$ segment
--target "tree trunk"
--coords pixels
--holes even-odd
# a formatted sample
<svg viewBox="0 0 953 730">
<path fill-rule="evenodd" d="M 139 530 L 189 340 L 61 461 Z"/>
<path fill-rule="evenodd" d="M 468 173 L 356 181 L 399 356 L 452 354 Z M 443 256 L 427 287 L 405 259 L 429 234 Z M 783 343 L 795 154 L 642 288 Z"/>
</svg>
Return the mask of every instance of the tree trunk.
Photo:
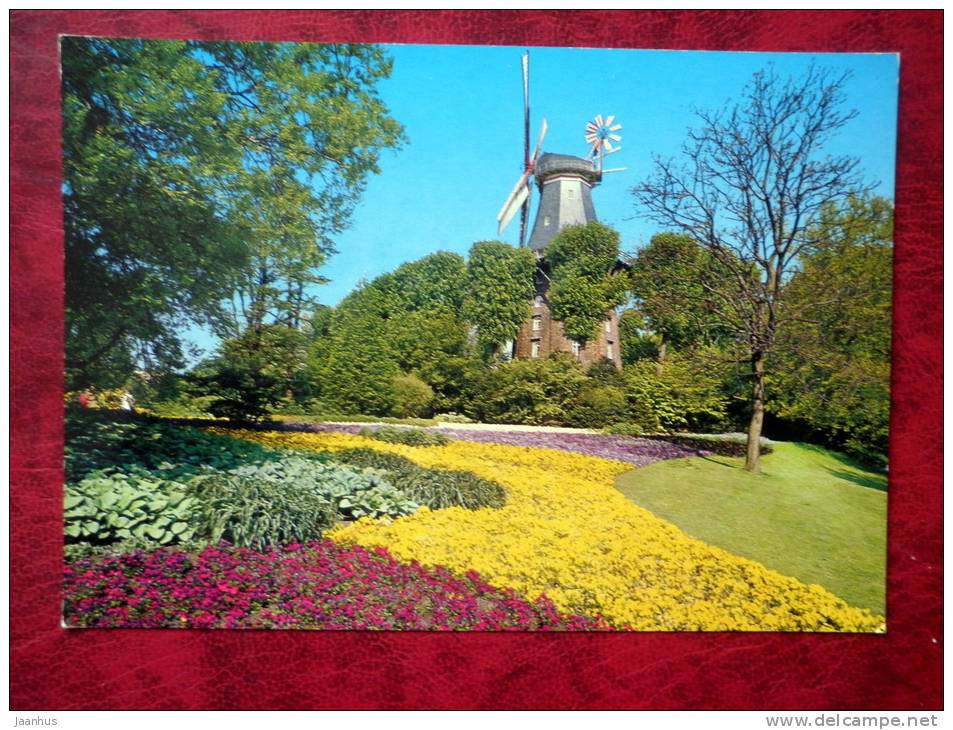
<svg viewBox="0 0 953 730">
<path fill-rule="evenodd" d="M 660 376 L 663 374 L 663 364 L 666 359 L 668 346 L 664 336 L 659 343 L 656 364 L 656 374 Z"/>
<path fill-rule="evenodd" d="M 764 352 L 757 352 L 752 355 L 751 361 L 752 377 L 752 412 L 748 430 L 745 469 L 750 472 L 756 474 L 760 473 L 760 440 L 762 429 L 764 413 Z"/>
</svg>

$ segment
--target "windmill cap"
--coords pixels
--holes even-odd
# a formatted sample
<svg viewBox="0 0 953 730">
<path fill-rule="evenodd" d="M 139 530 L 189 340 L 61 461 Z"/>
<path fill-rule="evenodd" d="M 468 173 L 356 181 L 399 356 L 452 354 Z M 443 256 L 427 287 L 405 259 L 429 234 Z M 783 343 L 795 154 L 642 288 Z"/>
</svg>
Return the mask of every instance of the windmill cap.
<svg viewBox="0 0 953 730">
<path fill-rule="evenodd" d="M 581 177 L 589 183 L 594 184 L 598 182 L 600 178 L 599 172 L 593 166 L 590 160 L 575 156 L 550 153 L 544 153 L 536 163 L 535 176 L 540 185 L 544 183 L 550 178 L 567 174 Z"/>
</svg>

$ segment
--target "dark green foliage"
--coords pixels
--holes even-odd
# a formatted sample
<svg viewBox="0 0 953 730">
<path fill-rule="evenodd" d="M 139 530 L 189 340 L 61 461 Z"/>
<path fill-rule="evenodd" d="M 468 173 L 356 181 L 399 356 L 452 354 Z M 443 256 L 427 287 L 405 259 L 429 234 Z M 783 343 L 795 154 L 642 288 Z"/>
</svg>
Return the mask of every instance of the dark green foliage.
<svg viewBox="0 0 953 730">
<path fill-rule="evenodd" d="M 534 276 L 536 264 L 532 251 L 527 248 L 515 248 L 502 242 L 487 241 L 476 243 L 471 247 L 467 263 L 466 294 L 463 306 L 463 318 L 476 329 L 476 337 L 482 349 L 489 354 L 495 353 L 499 347 L 508 340 L 514 339 L 530 312 L 530 302 L 534 294 Z"/>
<path fill-rule="evenodd" d="M 384 427 L 376 429 L 361 428 L 360 435 L 389 443 L 417 446 L 425 446 L 444 445 L 450 443 L 451 439 L 437 432 L 415 428 L 399 428 Z"/>
<path fill-rule="evenodd" d="M 569 356 L 561 353 L 543 359 L 515 360 L 480 373 L 471 385 L 469 408 L 475 419 L 495 423 L 517 423 L 541 425 L 565 423 L 578 394 L 587 380 L 578 362 Z"/>
<path fill-rule="evenodd" d="M 335 522 L 335 511 L 329 500 L 313 489 L 289 489 L 278 483 L 230 475 L 220 474 L 203 478 L 194 486 L 194 494 L 202 505 L 201 528 L 213 543 L 222 539 L 242 547 L 254 547 L 303 541 L 316 538 Z"/>
<path fill-rule="evenodd" d="M 390 62 L 379 47 L 361 45 L 192 42 L 63 37 L 62 66 L 66 256 L 66 363 L 69 388 L 120 386 L 143 360 L 149 368 L 180 366 L 183 356 L 179 333 L 189 324 L 209 324 L 234 333 L 235 323 L 223 304 L 240 301 L 246 323 L 273 321 L 296 326 L 309 302 L 310 285 L 320 279 L 315 270 L 332 251 L 332 237 L 345 227 L 382 150 L 401 145 L 403 133 L 376 95 L 376 84 L 390 74 Z"/>
<path fill-rule="evenodd" d="M 218 356 L 192 372 L 193 389 L 213 397 L 207 408 L 212 415 L 241 421 L 258 421 L 263 419 L 282 401 L 304 387 L 303 382 L 306 353 L 306 340 L 301 332 L 282 325 L 261 325 L 247 329 L 240 337 L 226 340 L 220 346 Z"/>
<path fill-rule="evenodd" d="M 713 305 L 719 301 L 719 292 L 729 292 L 730 272 L 707 250 L 685 234 L 662 233 L 653 236 L 649 244 L 638 251 L 630 271 L 633 295 L 636 299 L 636 311 L 643 316 L 642 329 L 655 333 L 664 344 L 680 349 L 726 338 L 731 333 L 726 324 L 718 315 Z M 627 333 L 630 339 L 630 348 L 633 333 Z"/>
<path fill-rule="evenodd" d="M 630 308 L 623 311 L 618 318 L 618 326 L 620 345 L 620 353 L 623 365 L 629 365 L 641 359 L 658 359 L 660 353 L 661 337 L 651 332 L 644 316 L 638 308 Z"/>
<path fill-rule="evenodd" d="M 547 294 L 554 318 L 563 322 L 566 336 L 583 344 L 594 337 L 599 326 L 606 318 L 606 314 L 625 300 L 629 284 L 625 276 L 616 270 L 619 257 L 619 234 L 612 229 L 596 221 L 583 226 L 567 226 L 555 237 L 547 248 L 545 256 L 552 281 Z"/>
<path fill-rule="evenodd" d="M 584 428 L 600 428 L 624 419 L 628 416 L 628 406 L 625 389 L 617 385 L 592 385 L 584 388 L 576 398 L 569 413 L 568 424 L 575 427 Z"/>
<path fill-rule="evenodd" d="M 98 412 L 85 409 L 70 409 L 67 413 L 65 436 L 65 466 L 67 482 L 77 482 L 94 470 L 116 468 L 129 472 L 138 470 L 153 471 L 161 468 L 168 479 L 179 479 L 207 468 L 229 469 L 248 461 L 264 461 L 279 457 L 278 453 L 251 442 L 207 433 L 173 423 L 153 422 L 141 417 Z"/>
<path fill-rule="evenodd" d="M 355 519 L 362 517 L 399 516 L 414 513 L 418 505 L 386 481 L 376 472 L 355 470 L 309 458 L 287 456 L 278 461 L 246 464 L 225 472 L 193 480 L 189 485 L 202 507 L 202 532 L 212 542 L 224 539 L 239 546 L 256 547 L 315 539 L 340 517 Z"/>
<path fill-rule="evenodd" d="M 311 369 L 320 400 L 325 408 L 342 412 L 361 412 L 378 415 L 402 415 L 412 411 L 429 412 L 431 399 L 438 408 L 453 407 L 458 399 L 460 376 L 466 366 L 467 329 L 459 314 L 463 295 L 465 271 L 463 259 L 455 254 L 439 252 L 420 260 L 402 265 L 395 272 L 381 276 L 353 291 L 329 314 L 322 314 L 321 332 L 317 332 L 311 358 Z M 432 390 L 429 399 L 426 391 L 418 386 L 414 389 L 408 375 L 421 381 Z"/>
<path fill-rule="evenodd" d="M 501 485 L 468 472 L 439 469 L 426 469 L 418 466 L 408 459 L 394 454 L 387 454 L 368 449 L 352 449 L 334 453 L 333 458 L 347 464 L 359 467 L 379 469 L 385 472 L 385 479 L 412 499 L 432 509 L 438 509 L 456 506 L 472 509 L 503 507 L 507 495 Z"/>
<path fill-rule="evenodd" d="M 893 211 L 890 201 L 881 198 L 851 198 L 842 209 L 827 207 L 812 234 L 822 242 L 814 252 L 804 257 L 802 268 L 786 287 L 785 304 L 793 319 L 778 337 L 773 379 L 775 397 L 768 406 L 777 416 L 806 424 L 823 443 L 845 449 L 871 463 L 883 465 L 886 457 L 889 419 L 890 385 Z"/>
<path fill-rule="evenodd" d="M 126 473 L 105 470 L 88 473 L 80 482 L 67 485 L 64 505 L 65 533 L 67 541 L 102 544 L 124 541 L 142 546 L 167 544 L 190 540 L 196 533 L 196 500 L 186 495 L 185 484 L 155 478 L 147 472 Z"/>
</svg>

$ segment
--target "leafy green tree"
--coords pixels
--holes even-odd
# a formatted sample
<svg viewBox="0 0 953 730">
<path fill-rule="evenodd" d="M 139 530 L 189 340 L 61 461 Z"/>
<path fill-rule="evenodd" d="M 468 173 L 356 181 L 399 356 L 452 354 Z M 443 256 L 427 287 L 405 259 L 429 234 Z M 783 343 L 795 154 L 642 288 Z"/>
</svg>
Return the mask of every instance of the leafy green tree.
<svg viewBox="0 0 953 730">
<path fill-rule="evenodd" d="M 713 112 L 698 111 L 699 125 L 689 132 L 681 162 L 656 157 L 654 173 L 632 191 L 645 214 L 667 229 L 690 236 L 731 274 L 731 288 L 710 287 L 713 311 L 728 324 L 737 343 L 742 344 L 751 370 L 750 412 L 745 469 L 757 473 L 760 468 L 760 437 L 763 423 L 769 358 L 779 333 L 785 327 L 784 290 L 802 258 L 819 243 L 813 233 L 823 210 L 864 189 L 856 158 L 828 154 L 827 142 L 847 125 L 856 113 L 842 109 L 846 76 L 812 66 L 801 77 L 782 79 L 771 70 L 756 72 L 739 101 Z"/>
<path fill-rule="evenodd" d="M 771 409 L 781 417 L 806 423 L 829 443 L 874 461 L 885 461 L 889 420 L 890 382 L 893 210 L 889 199 L 851 197 L 843 207 L 826 207 L 812 233 L 820 242 L 816 250 L 803 258 L 802 267 L 785 289 L 785 307 L 793 321 L 778 338 L 776 373 L 773 377 L 776 397 Z"/>
<path fill-rule="evenodd" d="M 281 401 L 293 397 L 295 390 L 302 386 L 307 350 L 307 339 L 301 332 L 282 325 L 272 324 L 247 329 L 241 336 L 223 341 L 215 358 L 196 369 L 192 376 L 193 382 L 203 394 L 214 397 L 207 410 L 214 415 L 239 420 L 257 421 L 264 418 Z"/>
<path fill-rule="evenodd" d="M 661 233 L 652 237 L 649 244 L 638 251 L 631 266 L 630 273 L 632 289 L 638 311 L 643 315 L 646 327 L 658 336 L 657 358 L 664 361 L 669 345 L 679 349 L 724 338 L 728 328 L 715 311 L 713 291 L 724 291 L 728 285 L 730 273 L 703 247 L 697 244 L 689 235 L 670 233 Z"/>
<path fill-rule="evenodd" d="M 624 310 L 619 316 L 618 325 L 620 345 L 620 353 L 623 366 L 645 359 L 658 359 L 662 339 L 650 330 L 646 321 L 645 317 L 639 309 L 632 307 Z"/>
<path fill-rule="evenodd" d="M 314 340 L 309 358 L 309 369 L 314 387 L 325 410 L 341 413 L 364 413 L 389 416 L 395 405 L 394 379 L 402 373 L 387 336 L 387 324 L 394 309 L 392 299 L 387 292 L 371 283 L 361 286 L 346 297 L 330 315 L 326 326 L 327 334 Z"/>
<path fill-rule="evenodd" d="M 583 344 L 593 337 L 609 311 L 620 305 L 625 299 L 628 286 L 627 280 L 617 269 L 620 254 L 618 233 L 597 221 L 585 225 L 566 227 L 552 240 L 546 250 L 545 258 L 552 282 L 547 292 L 553 317 L 563 322 L 566 336 Z"/>
<path fill-rule="evenodd" d="M 530 312 L 530 303 L 535 293 L 534 278 L 536 263 L 532 252 L 527 248 L 516 248 L 501 242 L 488 241 L 476 243 L 471 247 L 467 263 L 465 293 L 462 312 L 465 320 L 476 329 L 476 336 L 482 350 L 488 354 L 495 352 L 506 342 L 515 338 Z"/>
<path fill-rule="evenodd" d="M 403 132 L 376 95 L 376 84 L 390 73 L 390 62 L 379 48 L 357 45 L 181 42 L 64 37 L 62 42 L 66 256 L 67 379 L 70 388 L 121 383 L 138 364 L 151 370 L 178 366 L 183 355 L 179 333 L 190 324 L 206 325 L 233 337 L 245 326 L 277 321 L 297 327 L 309 301 L 310 285 L 320 280 L 315 271 L 332 251 L 333 236 L 345 227 L 368 176 L 376 172 L 380 150 L 400 145 Z"/>
</svg>

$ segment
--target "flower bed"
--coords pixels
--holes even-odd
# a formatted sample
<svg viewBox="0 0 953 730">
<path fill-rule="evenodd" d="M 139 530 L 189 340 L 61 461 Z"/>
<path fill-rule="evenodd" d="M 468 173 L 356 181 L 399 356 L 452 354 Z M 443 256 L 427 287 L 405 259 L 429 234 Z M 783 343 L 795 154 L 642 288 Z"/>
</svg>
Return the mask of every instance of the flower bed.
<svg viewBox="0 0 953 730">
<path fill-rule="evenodd" d="M 301 545 L 255 550 L 228 546 L 208 547 L 197 555 L 170 548 L 85 559 L 66 565 L 64 617 L 71 627 L 379 629 L 444 630 L 591 630 L 607 628 L 605 623 L 593 618 L 563 614 L 544 596 L 527 602 L 512 590 L 492 588 L 473 571 L 457 577 L 443 568 L 427 569 L 416 563 L 400 564 L 382 548 L 367 549 L 320 540 Z"/>
<path fill-rule="evenodd" d="M 604 616 L 614 627 L 644 630 L 881 631 L 884 619 L 851 606 L 819 586 L 810 586 L 690 537 L 674 526 L 631 503 L 614 488 L 614 478 L 630 468 L 630 464 L 580 454 L 505 445 L 456 441 L 448 445 L 420 448 L 391 444 L 343 433 L 297 433 L 248 431 L 230 433 L 265 445 L 331 451 L 361 447 L 404 456 L 423 466 L 466 470 L 501 483 L 508 491 L 507 505 L 499 509 L 422 511 L 390 522 L 360 521 L 331 533 L 332 540 L 369 546 L 385 546 L 397 559 L 445 567 L 460 575 L 475 569 L 493 585 L 511 586 L 530 599 L 546 594 L 563 613 Z"/>
<path fill-rule="evenodd" d="M 427 430 L 458 440 L 473 442 L 560 450 L 615 460 L 638 466 L 645 466 L 660 460 L 696 456 L 701 453 L 693 444 L 689 446 L 658 440 L 620 435 L 586 433 L 527 431 L 440 428 Z M 357 435 L 371 427 L 351 424 L 289 424 L 281 430 L 320 433 L 347 433 Z"/>
</svg>

